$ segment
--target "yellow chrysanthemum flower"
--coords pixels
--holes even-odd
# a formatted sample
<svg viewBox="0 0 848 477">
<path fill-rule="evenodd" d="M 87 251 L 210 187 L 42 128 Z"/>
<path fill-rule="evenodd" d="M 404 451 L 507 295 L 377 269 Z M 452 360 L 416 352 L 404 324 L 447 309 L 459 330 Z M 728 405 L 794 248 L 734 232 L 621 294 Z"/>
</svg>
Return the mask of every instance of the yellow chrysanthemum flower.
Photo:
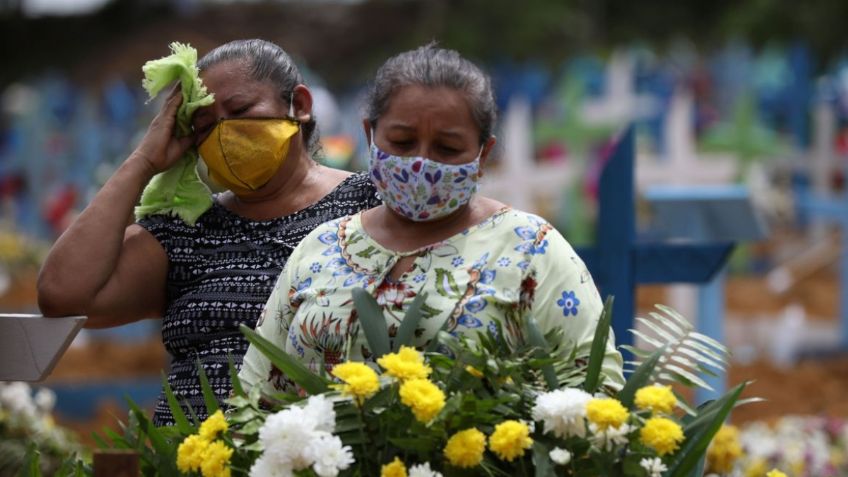
<svg viewBox="0 0 848 477">
<path fill-rule="evenodd" d="M 767 473 L 765 477 L 787 477 L 787 475 L 781 471 L 776 469 L 773 469 Z"/>
<path fill-rule="evenodd" d="M 234 450 L 229 447 L 222 441 L 218 440 L 208 445 L 203 455 L 203 461 L 201 465 L 202 477 L 230 477 L 231 473 L 229 463 Z"/>
<path fill-rule="evenodd" d="M 363 363 L 349 362 L 334 366 L 331 372 L 333 375 L 342 380 L 345 384 L 336 386 L 337 389 L 341 390 L 344 394 L 354 396 L 360 402 L 366 398 L 376 393 L 379 389 L 379 380 L 377 374 L 369 367 Z"/>
<path fill-rule="evenodd" d="M 432 371 L 430 367 L 425 364 L 423 355 L 413 348 L 405 346 L 401 346 L 400 350 L 396 353 L 392 353 L 385 355 L 377 360 L 379 365 L 386 370 L 386 374 L 401 380 L 405 380 L 419 378 L 427 378 Z"/>
<path fill-rule="evenodd" d="M 760 477 L 765 474 L 768 468 L 765 459 L 761 458 L 757 458 L 749 463 L 744 472 L 745 477 Z"/>
<path fill-rule="evenodd" d="M 654 413 L 664 413 L 668 414 L 672 412 L 677 403 L 677 399 L 673 393 L 671 386 L 652 385 L 643 387 L 636 392 L 635 397 L 635 405 L 640 409 L 649 409 Z"/>
<path fill-rule="evenodd" d="M 381 468 L 381 477 L 407 477 L 407 470 L 403 462 L 396 456 L 391 463 L 383 465 Z"/>
<path fill-rule="evenodd" d="M 590 422 L 595 424 L 600 430 L 605 430 L 611 427 L 618 428 L 625 423 L 629 416 L 629 412 L 618 400 L 611 398 L 596 398 L 591 400 L 586 404 L 587 418 Z"/>
<path fill-rule="evenodd" d="M 527 449 L 531 448 L 533 444 L 533 440 L 529 437 L 530 431 L 527 425 L 521 422 L 514 420 L 508 420 L 501 423 L 496 426 L 493 433 L 489 438 L 489 449 L 497 455 L 500 459 L 507 461 L 511 461 L 523 455 Z"/>
<path fill-rule="evenodd" d="M 465 468 L 476 467 L 482 461 L 485 448 L 486 439 L 484 434 L 475 428 L 470 428 L 456 433 L 448 439 L 447 443 L 444 449 L 444 454 L 450 464 L 456 467 Z"/>
<path fill-rule="evenodd" d="M 670 453 L 676 450 L 684 439 L 683 431 L 679 424 L 670 419 L 662 417 L 652 417 L 646 421 L 640 432 L 640 438 L 643 443 L 649 447 L 653 448 L 660 456 Z"/>
<path fill-rule="evenodd" d="M 477 369 L 470 365 L 467 365 L 465 368 L 466 372 L 479 379 L 483 378 L 483 373 Z"/>
<path fill-rule="evenodd" d="M 180 471 L 184 473 L 200 470 L 202 464 L 204 459 L 204 455 L 206 450 L 209 445 L 209 441 L 198 435 L 190 435 L 179 445 L 177 453 L 177 466 Z"/>
<path fill-rule="evenodd" d="M 417 420 L 423 423 L 428 423 L 442 410 L 445 404 L 445 393 L 433 383 L 426 379 L 420 379 L 416 378 L 407 380 L 400 386 L 399 393 L 402 403 L 410 407 Z"/>
<path fill-rule="evenodd" d="M 218 437 L 219 433 L 224 432 L 228 430 L 228 425 L 226 420 L 222 411 L 218 410 L 204 421 L 199 428 L 199 435 L 204 438 L 210 441 L 214 440 Z"/>
<path fill-rule="evenodd" d="M 735 463 L 742 455 L 742 449 L 739 437 L 739 431 L 735 426 L 723 425 L 716 434 L 713 439 L 707 452 L 707 467 L 712 472 L 720 474 L 725 474 L 730 472 L 733 468 Z"/>
</svg>

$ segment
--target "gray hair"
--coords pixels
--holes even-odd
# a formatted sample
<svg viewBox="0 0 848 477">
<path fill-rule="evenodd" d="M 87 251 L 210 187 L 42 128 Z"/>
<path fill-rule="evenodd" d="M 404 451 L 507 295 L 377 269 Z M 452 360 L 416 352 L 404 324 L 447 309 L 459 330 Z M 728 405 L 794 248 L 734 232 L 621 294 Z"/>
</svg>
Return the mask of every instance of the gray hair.
<svg viewBox="0 0 848 477">
<path fill-rule="evenodd" d="M 202 71 L 220 63 L 242 60 L 248 60 L 250 64 L 250 76 L 253 80 L 270 82 L 278 89 L 281 99 L 288 105 L 292 98 L 291 94 L 296 86 L 304 83 L 303 77 L 291 57 L 279 46 L 271 42 L 259 39 L 232 41 L 217 47 L 206 54 L 198 61 L 197 66 Z M 304 141 L 314 156 L 320 148 L 316 120 L 313 113 L 308 121 L 301 123 Z"/>
<path fill-rule="evenodd" d="M 365 113 L 367 119 L 374 128 L 378 120 L 386 110 L 394 93 L 401 87 L 415 85 L 430 87 L 445 87 L 461 91 L 465 98 L 480 132 L 479 140 L 481 145 L 491 137 L 496 119 L 497 110 L 489 76 L 471 62 L 453 50 L 438 48 L 434 42 L 416 49 L 399 54 L 389 59 L 378 71 L 366 98 Z"/>
</svg>

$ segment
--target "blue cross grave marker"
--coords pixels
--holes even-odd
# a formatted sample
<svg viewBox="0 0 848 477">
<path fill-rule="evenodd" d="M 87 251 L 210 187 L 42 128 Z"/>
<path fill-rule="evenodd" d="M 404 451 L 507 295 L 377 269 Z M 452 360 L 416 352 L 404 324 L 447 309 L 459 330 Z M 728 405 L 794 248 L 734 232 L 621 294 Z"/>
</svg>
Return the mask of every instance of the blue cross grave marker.
<svg viewBox="0 0 848 477">
<path fill-rule="evenodd" d="M 600 182 L 599 209 L 595 247 L 577 249 L 592 274 L 602 296 L 615 295 L 612 324 L 618 344 L 632 345 L 633 339 L 628 330 L 634 327 L 635 299 L 635 287 L 640 284 L 683 283 L 708 283 L 723 266 L 734 246 L 732 241 L 694 244 L 690 243 L 646 242 L 637 241 L 635 221 L 634 192 L 634 130 L 631 125 L 624 132 L 604 168 Z"/>
<path fill-rule="evenodd" d="M 804 210 L 809 217 L 815 217 L 840 228 L 841 242 L 841 252 L 839 262 L 839 284 L 840 301 L 839 310 L 840 346 L 843 350 L 848 348 L 848 209 L 848 193 L 844 192 L 832 197 L 824 197 L 797 190 L 799 207 Z"/>
</svg>

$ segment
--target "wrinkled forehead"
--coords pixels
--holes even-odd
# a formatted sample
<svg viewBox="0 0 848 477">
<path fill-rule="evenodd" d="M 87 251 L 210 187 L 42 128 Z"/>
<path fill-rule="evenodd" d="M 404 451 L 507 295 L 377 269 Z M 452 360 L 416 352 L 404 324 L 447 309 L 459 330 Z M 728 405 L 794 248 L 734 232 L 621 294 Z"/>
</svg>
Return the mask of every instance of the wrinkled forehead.
<svg viewBox="0 0 848 477">
<path fill-rule="evenodd" d="M 463 91 L 448 87 L 433 87 L 418 85 L 410 85 L 397 88 L 388 98 L 384 111 L 378 119 L 378 123 L 382 123 L 387 126 L 395 124 L 405 124 L 412 127 L 424 123 L 430 123 L 438 125 L 442 128 L 471 128 L 475 134 L 479 132 L 468 101 Z"/>
</svg>

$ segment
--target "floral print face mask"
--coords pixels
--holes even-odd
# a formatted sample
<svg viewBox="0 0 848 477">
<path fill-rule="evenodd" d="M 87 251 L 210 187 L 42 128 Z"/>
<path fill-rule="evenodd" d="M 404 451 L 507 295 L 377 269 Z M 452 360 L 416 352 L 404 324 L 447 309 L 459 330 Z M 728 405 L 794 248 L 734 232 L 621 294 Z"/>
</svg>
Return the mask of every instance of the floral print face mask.
<svg viewBox="0 0 848 477">
<path fill-rule="evenodd" d="M 370 178 L 382 196 L 385 205 L 397 213 L 411 220 L 419 222 L 433 220 L 447 216 L 469 202 L 476 191 L 479 174 L 479 164 L 482 148 L 474 160 L 466 164 L 454 165 L 446 164 L 422 157 L 409 157 L 395 156 L 382 151 L 372 142 L 370 150 Z"/>
</svg>

